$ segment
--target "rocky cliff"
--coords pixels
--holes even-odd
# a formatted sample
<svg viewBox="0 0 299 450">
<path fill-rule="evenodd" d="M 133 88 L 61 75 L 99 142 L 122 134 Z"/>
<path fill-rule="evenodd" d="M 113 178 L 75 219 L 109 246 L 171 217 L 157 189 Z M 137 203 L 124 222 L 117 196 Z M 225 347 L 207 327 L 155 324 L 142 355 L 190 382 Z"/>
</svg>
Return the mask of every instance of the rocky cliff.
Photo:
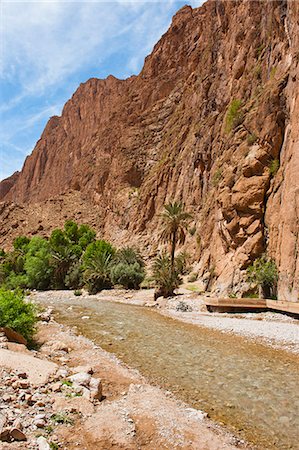
<svg viewBox="0 0 299 450">
<path fill-rule="evenodd" d="M 1 243 L 7 246 L 14 235 L 26 232 L 44 233 L 71 217 L 90 223 L 103 235 L 118 243 L 138 243 L 149 256 L 156 250 L 160 211 L 166 200 L 182 200 L 195 217 L 186 244 L 206 285 L 217 293 L 241 292 L 247 289 L 244 276 L 246 267 L 265 251 L 276 261 L 280 274 L 278 298 L 297 301 L 299 289 L 299 184 L 296 177 L 299 172 L 299 3 L 291 0 L 266 1 L 240 0 L 232 2 L 213 0 L 196 9 L 186 6 L 175 15 L 169 29 L 156 45 L 139 75 L 122 81 L 110 76 L 105 80 L 92 79 L 81 85 L 64 107 L 61 117 L 51 117 L 32 154 L 26 159 L 22 172 L 0 184 Z"/>
</svg>

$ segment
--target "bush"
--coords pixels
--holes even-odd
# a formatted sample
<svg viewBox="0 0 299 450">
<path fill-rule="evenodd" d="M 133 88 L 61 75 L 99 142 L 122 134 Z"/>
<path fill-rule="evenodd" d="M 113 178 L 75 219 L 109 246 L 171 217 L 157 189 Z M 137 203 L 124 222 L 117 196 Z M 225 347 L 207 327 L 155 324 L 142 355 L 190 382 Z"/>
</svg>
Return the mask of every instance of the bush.
<svg viewBox="0 0 299 450">
<path fill-rule="evenodd" d="M 19 291 L 12 291 L 0 289 L 0 326 L 6 326 L 23 335 L 28 341 L 32 340 L 33 335 L 35 331 L 35 326 L 37 319 L 35 308 L 31 303 L 25 303 L 23 294 Z"/>
<path fill-rule="evenodd" d="M 225 131 L 228 133 L 232 131 L 235 128 L 242 123 L 243 119 L 243 114 L 241 110 L 242 102 L 242 101 L 238 99 L 234 99 L 230 104 L 227 111 L 225 121 Z"/>
<path fill-rule="evenodd" d="M 256 142 L 258 138 L 256 134 L 255 133 L 252 133 L 248 134 L 247 138 L 247 142 L 249 146 L 251 146 Z"/>
<path fill-rule="evenodd" d="M 82 295 L 82 291 L 80 290 L 75 290 L 74 293 L 75 296 L 81 296 Z"/>
<path fill-rule="evenodd" d="M 70 268 L 65 277 L 65 285 L 70 289 L 77 289 L 83 286 L 83 280 L 82 267 L 80 262 L 78 262 L 73 265 Z"/>
<path fill-rule="evenodd" d="M 6 289 L 13 290 L 19 288 L 23 290 L 29 287 L 29 283 L 28 278 L 26 274 L 16 274 L 12 271 L 7 278 L 5 280 L 4 285 Z"/>
<path fill-rule="evenodd" d="M 115 251 L 112 245 L 108 242 L 100 240 L 93 243 L 89 244 L 83 256 L 83 267 L 84 273 L 83 278 L 89 293 L 94 294 L 103 289 L 108 289 L 112 287 L 111 276 L 111 267 L 113 258 L 115 254 Z"/>
<path fill-rule="evenodd" d="M 218 168 L 215 172 L 212 178 L 212 185 L 215 187 L 217 187 L 220 182 L 222 178 L 222 170 Z"/>
<path fill-rule="evenodd" d="M 265 254 L 263 256 L 255 260 L 253 264 L 248 267 L 247 271 L 248 281 L 257 284 L 261 289 L 261 293 L 264 298 L 276 298 L 276 293 L 278 277 L 278 274 L 275 262 L 272 260 L 267 258 Z"/>
<path fill-rule="evenodd" d="M 280 163 L 278 159 L 273 159 L 270 164 L 269 168 L 271 176 L 275 176 L 277 173 L 279 169 L 280 165 Z"/>
<path fill-rule="evenodd" d="M 118 263 L 133 264 L 137 263 L 140 267 L 144 267 L 144 263 L 143 259 L 138 250 L 133 247 L 125 247 L 121 249 L 119 249 L 116 253 L 114 260 Z"/>
<path fill-rule="evenodd" d="M 186 303 L 182 301 L 180 301 L 176 306 L 176 311 L 185 312 L 192 312 L 193 310 L 191 306 Z"/>
<path fill-rule="evenodd" d="M 155 293 L 155 298 L 158 298 L 160 296 L 169 297 L 174 295 L 174 290 L 180 285 L 181 279 L 178 272 L 174 266 L 173 270 L 172 270 L 170 257 L 166 253 L 162 253 L 156 257 L 153 266 L 153 278 L 155 282 L 158 289 L 156 295 Z"/>
<path fill-rule="evenodd" d="M 113 284 L 119 284 L 128 289 L 139 289 L 140 285 L 145 277 L 145 273 L 143 267 L 141 267 L 139 263 L 136 262 L 132 264 L 123 263 L 119 263 L 111 267 L 111 278 Z"/>
<path fill-rule="evenodd" d="M 189 273 L 190 271 L 190 256 L 187 252 L 183 251 L 178 254 L 175 259 L 175 264 L 177 272 L 181 275 L 185 275 Z"/>
</svg>

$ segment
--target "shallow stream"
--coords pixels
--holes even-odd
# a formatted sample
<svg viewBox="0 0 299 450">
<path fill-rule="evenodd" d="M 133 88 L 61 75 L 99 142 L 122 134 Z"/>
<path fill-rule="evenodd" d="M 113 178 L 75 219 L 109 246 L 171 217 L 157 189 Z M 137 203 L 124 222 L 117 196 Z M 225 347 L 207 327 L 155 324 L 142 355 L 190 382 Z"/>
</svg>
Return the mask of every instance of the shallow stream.
<svg viewBox="0 0 299 450">
<path fill-rule="evenodd" d="M 213 330 L 184 323 L 163 316 L 151 309 L 89 298 L 60 299 L 54 304 L 56 317 L 59 322 L 72 326 L 77 326 L 80 333 L 89 338 L 106 350 L 113 353 L 130 366 L 136 368 L 152 382 L 172 391 L 189 405 L 206 411 L 212 419 L 226 425 L 229 429 L 253 443 L 260 449 L 299 449 L 299 373 L 298 358 L 294 355 L 251 342 L 239 336 L 230 335 Z M 90 319 L 81 319 L 86 315 Z"/>
</svg>

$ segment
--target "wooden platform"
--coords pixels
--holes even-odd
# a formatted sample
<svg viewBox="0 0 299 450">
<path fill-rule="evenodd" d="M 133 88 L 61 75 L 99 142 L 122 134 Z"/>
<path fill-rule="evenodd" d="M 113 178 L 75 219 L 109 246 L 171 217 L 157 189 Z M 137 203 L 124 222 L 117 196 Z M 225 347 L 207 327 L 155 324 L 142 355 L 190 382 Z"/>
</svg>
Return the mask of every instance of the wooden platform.
<svg viewBox="0 0 299 450">
<path fill-rule="evenodd" d="M 209 298 L 204 300 L 208 310 L 208 311 L 229 312 L 236 312 L 263 311 L 272 310 L 284 312 L 292 314 L 299 314 L 299 303 L 291 302 L 286 302 L 275 300 L 262 299 L 250 298 Z"/>
</svg>

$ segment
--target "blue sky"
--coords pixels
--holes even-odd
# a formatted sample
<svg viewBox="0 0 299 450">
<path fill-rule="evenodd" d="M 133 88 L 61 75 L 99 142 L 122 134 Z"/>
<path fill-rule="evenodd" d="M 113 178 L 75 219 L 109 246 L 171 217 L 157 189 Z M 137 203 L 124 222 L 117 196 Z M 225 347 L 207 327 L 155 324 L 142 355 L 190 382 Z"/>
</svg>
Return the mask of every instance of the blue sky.
<svg viewBox="0 0 299 450">
<path fill-rule="evenodd" d="M 54 1 L 50 0 L 24 1 L 2 0 L 0 9 L 0 180 L 9 176 L 16 170 L 21 170 L 26 155 L 30 154 L 39 138 L 48 119 L 53 115 L 60 115 L 63 105 L 81 83 L 92 77 L 104 78 L 111 74 L 119 78 L 125 78 L 133 74 L 138 74 L 142 67 L 145 56 L 150 53 L 154 45 L 167 29 L 175 12 L 186 3 L 194 7 L 199 6 L 203 0 L 178 0 L 144 1 L 140 0 L 86 1 Z"/>
</svg>

